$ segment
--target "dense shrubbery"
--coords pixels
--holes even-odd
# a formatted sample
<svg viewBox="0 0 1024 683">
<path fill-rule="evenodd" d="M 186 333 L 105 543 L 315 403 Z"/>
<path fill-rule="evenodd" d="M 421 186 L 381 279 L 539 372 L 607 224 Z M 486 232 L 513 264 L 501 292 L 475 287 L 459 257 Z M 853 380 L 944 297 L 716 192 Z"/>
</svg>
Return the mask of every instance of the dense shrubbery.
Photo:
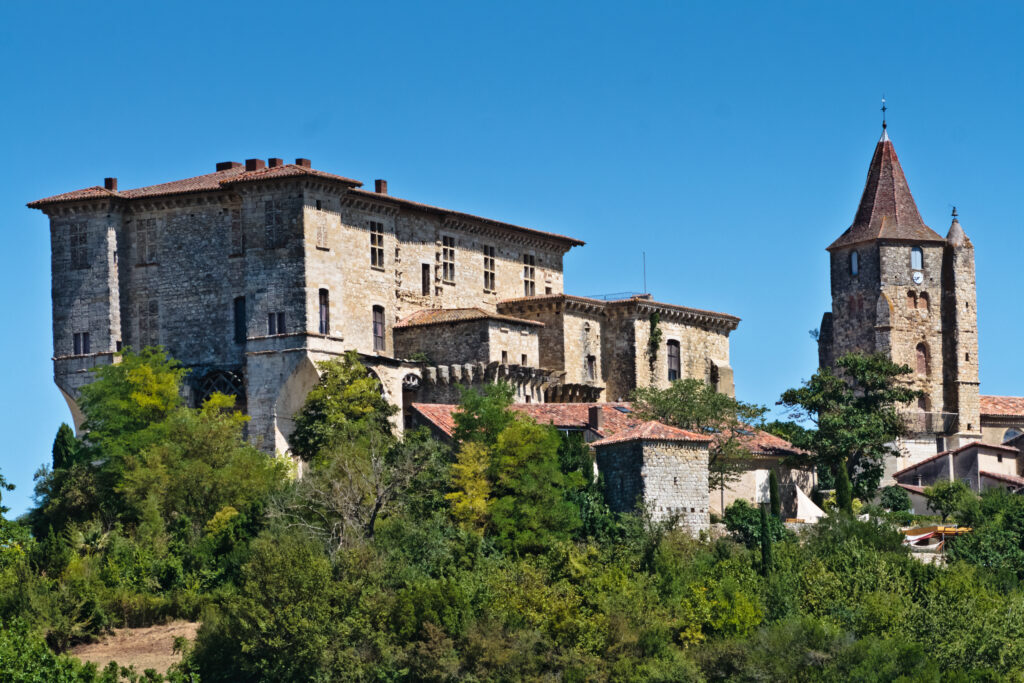
<svg viewBox="0 0 1024 683">
<path fill-rule="evenodd" d="M 927 566 L 910 557 L 893 525 L 835 513 L 799 538 L 784 529 L 776 516 L 739 502 L 726 512 L 729 538 L 698 541 L 640 514 L 616 516 L 605 506 L 586 445 L 507 411 L 510 393 L 499 384 L 484 394 L 466 394 L 451 447 L 415 431 L 398 440 L 387 430 L 387 411 L 367 374 L 353 357 L 324 366 L 324 381 L 300 414 L 306 475 L 294 482 L 279 463 L 244 445 L 241 418 L 219 397 L 199 410 L 187 409 L 177 398 L 178 368 L 160 354 L 149 351 L 102 372 L 87 404 L 92 433 L 81 443 L 63 430 L 54 443 L 54 467 L 40 473 L 38 506 L 20 523 L 0 522 L 0 680 L 111 681 L 137 676 L 131 672 L 101 672 L 54 653 L 116 625 L 137 625 L 174 617 L 202 617 L 198 639 L 173 679 L 205 681 L 402 680 L 441 681 L 480 680 L 657 681 L 992 680 L 1024 673 L 1024 594 L 1017 588 L 1024 561 L 1024 498 L 998 493 L 958 498 L 952 517 L 976 525 L 976 532 L 950 543 L 951 567 Z"/>
</svg>

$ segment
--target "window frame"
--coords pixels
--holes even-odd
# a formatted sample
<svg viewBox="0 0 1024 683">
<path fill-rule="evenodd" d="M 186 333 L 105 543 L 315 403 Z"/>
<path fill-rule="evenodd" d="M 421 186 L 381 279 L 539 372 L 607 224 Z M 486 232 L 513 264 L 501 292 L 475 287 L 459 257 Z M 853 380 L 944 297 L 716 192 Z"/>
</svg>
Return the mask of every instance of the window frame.
<svg viewBox="0 0 1024 683">
<path fill-rule="evenodd" d="M 330 305 L 329 290 L 326 288 L 320 288 L 318 291 L 318 311 L 319 333 L 326 336 L 330 334 Z"/>
<path fill-rule="evenodd" d="M 859 276 L 859 253 L 856 249 L 850 252 L 849 262 L 850 270 L 850 275 L 854 277 Z"/>
<path fill-rule="evenodd" d="M 233 304 L 233 335 L 234 343 L 239 344 L 245 344 L 247 337 L 247 304 L 245 296 L 234 297 Z"/>
<path fill-rule="evenodd" d="M 536 296 L 536 255 L 529 253 L 523 253 L 523 271 L 524 297 L 531 297 Z"/>
<path fill-rule="evenodd" d="M 90 268 L 89 257 L 88 224 L 85 222 L 80 221 L 69 224 L 69 228 L 68 237 L 70 270 L 82 270 Z"/>
<path fill-rule="evenodd" d="M 913 246 L 910 251 L 910 267 L 912 271 L 923 271 L 923 249 L 918 246 Z"/>
<path fill-rule="evenodd" d="M 681 379 L 681 345 L 679 340 L 666 340 L 666 368 L 668 380 L 671 382 Z"/>
<path fill-rule="evenodd" d="M 484 279 L 483 288 L 485 292 L 492 292 L 496 291 L 496 248 L 492 245 L 485 245 L 483 248 L 483 273 Z"/>
<path fill-rule="evenodd" d="M 370 232 L 370 265 L 372 269 L 380 270 L 384 270 L 385 266 L 384 257 L 384 224 L 379 221 L 368 221 L 368 228 Z"/>
<path fill-rule="evenodd" d="M 385 351 L 386 347 L 385 328 L 386 328 L 385 317 L 385 307 L 378 305 L 372 306 L 372 325 L 373 343 L 374 351 Z"/>
<path fill-rule="evenodd" d="M 455 268 L 456 250 L 456 241 L 454 236 L 448 235 L 441 235 L 442 246 L 441 255 L 442 277 L 442 283 L 455 285 L 456 270 Z"/>
</svg>

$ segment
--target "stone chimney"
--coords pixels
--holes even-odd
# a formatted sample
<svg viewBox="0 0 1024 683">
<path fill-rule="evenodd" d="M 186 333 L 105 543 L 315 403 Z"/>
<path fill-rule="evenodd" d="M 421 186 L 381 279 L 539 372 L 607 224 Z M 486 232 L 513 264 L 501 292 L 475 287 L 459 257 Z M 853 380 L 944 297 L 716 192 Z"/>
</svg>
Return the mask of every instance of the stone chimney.
<svg viewBox="0 0 1024 683">
<path fill-rule="evenodd" d="M 104 179 L 104 185 L 105 189 L 116 192 L 118 187 L 118 181 L 116 177 L 108 177 Z"/>
<path fill-rule="evenodd" d="M 603 430 L 604 417 L 602 405 L 598 404 L 589 407 L 588 414 L 588 427 L 595 432 L 601 433 Z"/>
<path fill-rule="evenodd" d="M 216 170 L 217 172 L 233 169 L 240 168 L 244 165 L 240 162 L 230 161 L 226 161 L 222 162 L 218 162 L 216 165 Z"/>
<path fill-rule="evenodd" d="M 386 180 L 382 179 L 375 179 L 375 192 L 379 194 L 388 195 L 388 185 Z"/>
<path fill-rule="evenodd" d="M 296 165 L 306 168 L 311 168 L 311 160 L 304 158 L 298 158 L 294 161 Z"/>
<path fill-rule="evenodd" d="M 266 167 L 265 162 L 261 159 L 247 159 L 245 162 L 245 167 L 246 171 L 253 171 L 262 169 Z"/>
<path fill-rule="evenodd" d="M 268 166 L 271 168 L 275 168 L 280 167 L 284 165 L 283 159 L 279 158 L 268 158 Z"/>
</svg>

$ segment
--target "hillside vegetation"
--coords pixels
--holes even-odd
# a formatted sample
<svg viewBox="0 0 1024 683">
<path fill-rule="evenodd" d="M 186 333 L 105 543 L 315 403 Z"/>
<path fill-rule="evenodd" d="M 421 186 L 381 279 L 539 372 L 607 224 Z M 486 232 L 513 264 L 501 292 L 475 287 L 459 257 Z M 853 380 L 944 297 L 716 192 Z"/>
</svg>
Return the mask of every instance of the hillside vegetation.
<svg viewBox="0 0 1024 683">
<path fill-rule="evenodd" d="M 887 514 L 862 523 L 840 509 L 798 539 L 769 511 L 737 504 L 726 517 L 732 536 L 714 541 L 692 539 L 644 514 L 616 515 L 607 509 L 585 444 L 507 410 L 512 394 L 504 385 L 465 395 L 452 447 L 416 430 L 396 439 L 387 427 L 392 411 L 354 355 L 322 366 L 323 377 L 298 417 L 294 451 L 305 461 L 305 477 L 296 479 L 287 459 L 267 457 L 244 440 L 245 420 L 222 395 L 193 410 L 180 401 L 181 368 L 157 349 L 147 349 L 101 369 L 82 395 L 88 437 L 79 440 L 64 426 L 55 439 L 52 465 L 38 473 L 36 506 L 19 521 L 0 520 L 0 681 L 513 681 L 760 681 L 1019 680 L 1024 671 L 1024 496 L 959 494 L 949 514 L 977 529 L 951 546 L 949 567 L 922 564 L 909 556 Z M 196 642 L 165 676 L 108 665 L 102 672 L 67 655 L 70 648 L 116 628 L 146 626 L 176 619 L 202 621 Z"/>
</svg>

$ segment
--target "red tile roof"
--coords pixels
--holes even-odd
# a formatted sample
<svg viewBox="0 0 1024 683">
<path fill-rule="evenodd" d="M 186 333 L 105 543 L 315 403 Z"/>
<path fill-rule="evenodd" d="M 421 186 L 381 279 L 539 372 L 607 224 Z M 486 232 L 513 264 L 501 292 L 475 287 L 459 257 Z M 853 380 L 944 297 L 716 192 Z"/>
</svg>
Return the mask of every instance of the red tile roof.
<svg viewBox="0 0 1024 683">
<path fill-rule="evenodd" d="M 1002 396 L 992 396 L 982 395 L 980 398 L 980 409 L 981 415 L 998 416 L 1024 417 L 1024 397 Z"/>
<path fill-rule="evenodd" d="M 589 425 L 589 411 L 592 406 L 602 406 L 603 427 L 600 431 L 594 430 L 602 438 L 611 436 L 623 430 L 631 428 L 644 423 L 631 412 L 631 404 L 627 402 L 608 402 L 604 403 L 556 403 L 512 404 L 511 409 L 529 416 L 539 423 L 550 424 L 563 429 L 587 429 Z M 803 453 L 786 440 L 759 429 L 751 429 L 749 434 L 740 435 L 740 441 L 754 455 L 778 457 Z M 411 407 L 449 437 L 454 433 L 455 425 L 453 417 L 459 406 L 452 404 L 436 404 L 414 403 Z"/>
<path fill-rule="evenodd" d="M 1024 486 L 1024 478 L 1018 476 L 1000 473 L 994 473 L 983 471 L 979 472 L 980 476 L 988 477 L 988 478 L 1007 483 L 1013 484 L 1017 486 Z"/>
<path fill-rule="evenodd" d="M 892 474 L 894 478 L 911 471 L 922 465 L 933 461 L 941 457 L 950 455 L 951 453 L 954 457 L 969 449 L 975 447 L 983 447 L 997 450 L 1008 453 L 1015 454 L 1019 453 L 1018 449 L 1001 445 L 989 444 L 977 441 L 974 441 L 953 450 L 948 450 L 941 452 L 910 465 Z"/>
<path fill-rule="evenodd" d="M 543 323 L 494 313 L 490 313 L 478 308 L 460 308 L 458 309 L 423 309 L 415 312 L 404 318 L 395 324 L 393 328 L 402 328 L 453 323 L 477 320 L 494 320 L 523 325 L 538 327 L 543 327 Z"/>
<path fill-rule="evenodd" d="M 621 431 L 611 436 L 592 442 L 591 446 L 598 447 L 641 440 L 660 441 L 691 442 L 709 443 L 711 438 L 697 433 L 673 427 L 651 420 Z"/>
<path fill-rule="evenodd" d="M 906 490 L 920 495 L 924 495 L 924 487 L 914 485 L 898 483 L 896 485 Z"/>
<path fill-rule="evenodd" d="M 883 134 L 877 145 L 871 161 L 864 191 L 853 224 L 834 242 L 829 246 L 830 250 L 878 239 L 912 240 L 919 242 L 946 242 L 943 238 L 926 225 L 922 220 L 893 146 L 887 134 Z"/>
</svg>

